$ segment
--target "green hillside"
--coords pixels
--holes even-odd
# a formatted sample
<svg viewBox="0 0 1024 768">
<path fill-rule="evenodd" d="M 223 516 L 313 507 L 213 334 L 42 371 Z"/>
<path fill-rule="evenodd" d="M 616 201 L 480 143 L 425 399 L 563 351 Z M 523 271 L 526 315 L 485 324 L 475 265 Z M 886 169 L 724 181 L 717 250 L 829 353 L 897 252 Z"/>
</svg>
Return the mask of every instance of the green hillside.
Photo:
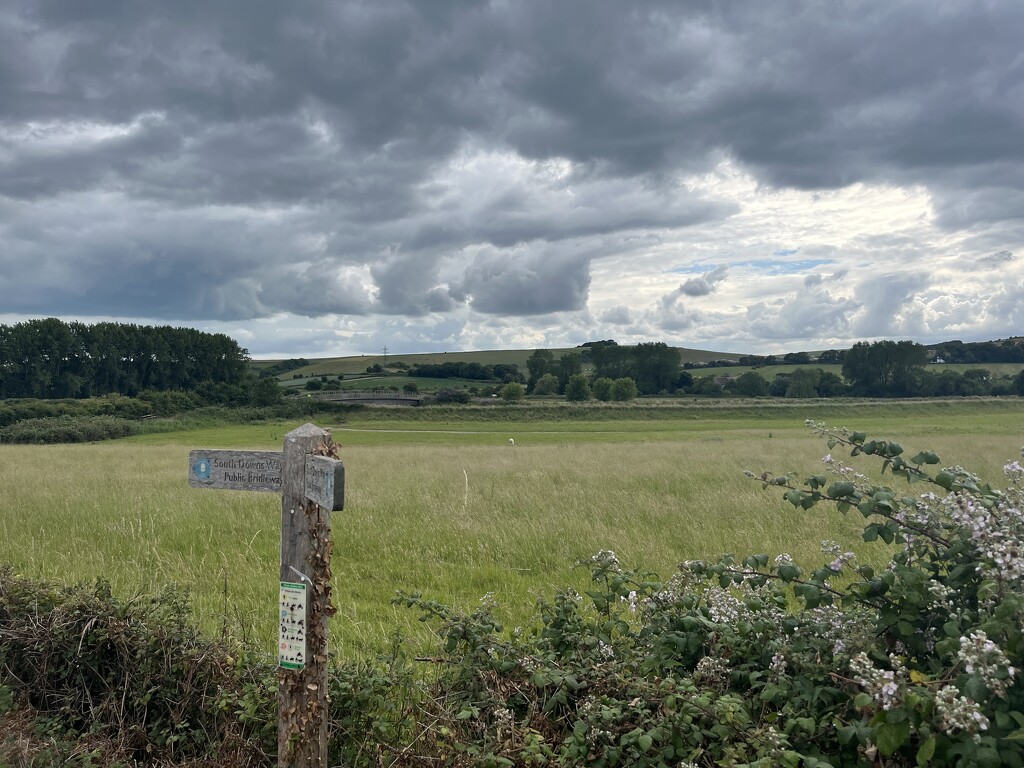
<svg viewBox="0 0 1024 768">
<path fill-rule="evenodd" d="M 497 350 L 404 354 L 379 354 L 315 359 L 307 358 L 309 364 L 276 376 L 283 383 L 296 379 L 317 376 L 355 375 L 365 373 L 367 368 L 375 364 L 390 365 L 401 363 L 411 366 L 419 364 L 439 364 L 447 362 L 475 362 L 483 365 L 506 364 L 517 364 L 525 373 L 527 360 L 535 349 Z M 730 360 L 740 358 L 739 354 L 684 348 L 679 348 L 682 362 L 705 362 L 713 360 Z M 257 372 L 283 361 L 279 360 L 260 360 L 252 362 L 253 370 Z M 551 349 L 556 358 L 567 352 L 582 352 L 584 347 Z"/>
</svg>

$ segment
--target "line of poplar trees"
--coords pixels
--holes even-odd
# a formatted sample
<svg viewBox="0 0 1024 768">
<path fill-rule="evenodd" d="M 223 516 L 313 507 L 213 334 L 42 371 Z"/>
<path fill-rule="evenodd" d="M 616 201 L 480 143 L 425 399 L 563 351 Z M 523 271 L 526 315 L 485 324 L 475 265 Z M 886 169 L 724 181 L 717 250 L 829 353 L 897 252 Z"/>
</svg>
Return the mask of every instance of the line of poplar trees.
<svg viewBox="0 0 1024 768">
<path fill-rule="evenodd" d="M 204 382 L 239 384 L 248 376 L 248 352 L 227 335 L 206 333 L 194 329 L 165 326 L 157 327 L 107 322 L 90 325 L 47 318 L 0 326 L 0 398 L 81 398 L 112 393 L 134 396 L 142 390 L 194 390 Z"/>
</svg>

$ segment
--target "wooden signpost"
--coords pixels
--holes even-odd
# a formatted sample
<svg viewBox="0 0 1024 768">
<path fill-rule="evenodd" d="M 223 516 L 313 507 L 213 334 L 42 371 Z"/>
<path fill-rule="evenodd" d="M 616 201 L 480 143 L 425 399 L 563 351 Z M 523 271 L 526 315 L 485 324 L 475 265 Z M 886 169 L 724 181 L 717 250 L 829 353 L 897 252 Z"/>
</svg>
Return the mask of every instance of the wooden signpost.
<svg viewBox="0 0 1024 768">
<path fill-rule="evenodd" d="M 275 492 L 282 496 L 281 530 L 280 587 L 277 615 L 279 626 L 278 657 L 278 765 L 299 768 L 327 768 L 327 620 L 334 611 L 330 601 L 330 512 L 344 509 L 344 468 L 327 431 L 308 423 L 284 435 L 283 452 L 215 450 L 192 450 L 189 455 L 189 485 L 202 488 Z"/>
</svg>

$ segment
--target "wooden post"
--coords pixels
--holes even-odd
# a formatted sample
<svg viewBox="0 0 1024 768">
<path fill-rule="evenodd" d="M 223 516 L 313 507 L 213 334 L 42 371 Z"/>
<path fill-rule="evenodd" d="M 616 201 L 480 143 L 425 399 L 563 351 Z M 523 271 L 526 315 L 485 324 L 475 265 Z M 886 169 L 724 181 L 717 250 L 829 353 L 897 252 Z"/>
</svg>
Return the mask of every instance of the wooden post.
<svg viewBox="0 0 1024 768">
<path fill-rule="evenodd" d="M 280 574 L 282 601 L 305 591 L 304 611 L 291 610 L 305 622 L 293 636 L 305 636 L 305 650 L 294 669 L 279 664 L 278 677 L 278 765 L 299 768 L 327 768 L 327 623 L 330 612 L 330 508 L 324 508 L 306 498 L 306 459 L 329 438 L 329 433 L 311 424 L 306 424 L 285 435 L 283 451 Z M 282 621 L 286 620 L 287 607 L 281 607 Z"/>
<path fill-rule="evenodd" d="M 328 431 L 307 423 L 284 436 L 283 452 L 215 450 L 192 450 L 189 455 L 189 485 L 200 488 L 278 492 L 282 495 L 281 518 L 280 595 L 276 613 L 279 620 L 278 666 L 278 766 L 285 768 L 327 768 L 327 621 L 334 611 L 330 598 L 330 512 L 344 508 L 344 470 Z"/>
</svg>

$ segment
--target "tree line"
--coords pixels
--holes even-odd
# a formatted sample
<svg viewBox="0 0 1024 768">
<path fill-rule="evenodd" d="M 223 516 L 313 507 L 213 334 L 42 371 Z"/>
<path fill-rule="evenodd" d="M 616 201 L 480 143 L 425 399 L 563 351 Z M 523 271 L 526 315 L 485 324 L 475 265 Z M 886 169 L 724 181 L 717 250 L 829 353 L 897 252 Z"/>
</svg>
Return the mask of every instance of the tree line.
<svg viewBox="0 0 1024 768">
<path fill-rule="evenodd" d="M 531 394 L 566 394 L 566 388 L 573 377 L 582 374 L 584 362 L 589 361 L 593 367 L 593 378 L 616 380 L 628 378 L 634 381 L 639 395 L 657 394 L 664 391 L 673 392 L 679 387 L 681 356 L 679 350 L 661 342 L 633 345 L 619 345 L 612 340 L 587 344 L 580 352 L 575 351 L 565 352 L 558 360 L 550 350 L 536 350 L 527 360 L 528 375 L 527 388 Z"/>
<path fill-rule="evenodd" d="M 965 342 L 956 340 L 929 345 L 918 345 L 926 352 L 926 359 L 941 363 L 966 364 L 1024 363 L 1024 345 L 1020 337 L 1004 340 L 977 342 Z M 759 367 L 786 365 L 799 366 L 813 363 L 826 364 L 843 364 L 850 350 L 829 349 L 816 354 L 804 351 L 787 353 L 783 355 L 744 355 L 734 359 L 698 361 L 687 361 L 682 367 L 690 369 L 730 367 Z M 614 342 L 601 341 L 590 344 L 603 345 Z"/>
<path fill-rule="evenodd" d="M 417 377 L 449 379 L 456 378 L 484 381 L 494 381 L 511 382 L 524 380 L 517 364 L 500 364 L 487 365 L 476 362 L 453 361 L 436 364 L 414 364 L 407 373 L 411 376 Z"/>
<path fill-rule="evenodd" d="M 892 397 L 1003 396 L 1024 395 L 1024 370 L 1013 377 L 996 377 L 986 368 L 973 368 L 962 372 L 930 364 L 935 354 L 934 349 L 909 341 L 859 342 L 848 350 L 830 350 L 818 356 L 817 362 L 842 364 L 842 374 L 814 367 L 809 352 L 791 353 L 781 358 L 786 364 L 797 366 L 792 372 L 780 373 L 771 380 L 752 370 L 737 376 L 695 376 L 686 365 L 680 366 L 680 352 L 660 342 L 627 346 L 608 340 L 588 343 L 557 358 L 548 350 L 537 350 L 527 359 L 529 393 L 539 395 L 563 394 L 572 399 L 583 399 L 603 393 L 609 382 L 632 380 L 639 395 L 668 394 L 680 395 L 807 398 L 818 397 Z M 952 349 L 964 349 L 1005 360 L 1015 353 L 1006 350 L 1017 345 L 990 342 L 967 345 L 951 341 Z M 768 357 L 745 356 L 747 364 L 759 368 Z M 581 393 L 581 386 L 596 387 L 598 380 L 603 384 L 591 393 Z M 589 376 L 583 373 L 584 362 L 593 366 Z M 994 349 L 1007 348 L 997 354 Z"/>
<path fill-rule="evenodd" d="M 771 382 L 752 371 L 720 384 L 710 377 L 694 379 L 688 392 L 705 395 L 732 394 L 750 397 L 771 396 L 795 398 L 851 396 L 868 397 L 929 397 L 990 395 L 1001 396 L 1024 395 L 1024 370 L 1015 376 L 998 379 L 986 368 L 972 368 L 961 372 L 940 366 L 930 365 L 930 348 L 910 341 L 883 340 L 878 342 L 860 342 L 842 353 L 842 376 L 819 368 L 798 368 L 791 373 L 779 373 Z"/>
<path fill-rule="evenodd" d="M 247 351 L 226 335 L 208 333 L 189 328 L 157 327 L 108 322 L 90 325 L 47 318 L 0 326 L 0 398 L 82 398 L 113 393 L 133 396 L 144 390 L 168 390 L 191 391 L 217 386 L 240 387 L 250 378 Z"/>
</svg>

